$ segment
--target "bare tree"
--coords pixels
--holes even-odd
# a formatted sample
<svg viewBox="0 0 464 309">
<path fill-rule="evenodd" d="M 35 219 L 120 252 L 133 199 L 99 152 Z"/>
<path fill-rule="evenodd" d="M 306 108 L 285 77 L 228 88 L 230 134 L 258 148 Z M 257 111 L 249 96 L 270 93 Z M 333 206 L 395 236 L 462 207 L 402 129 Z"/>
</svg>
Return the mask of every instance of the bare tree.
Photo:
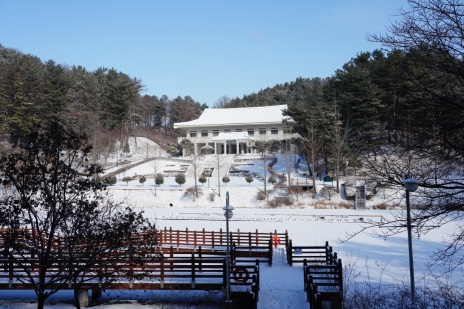
<svg viewBox="0 0 464 309">
<path fill-rule="evenodd" d="M 464 87 L 463 71 L 464 45 L 464 7 L 461 0 L 408 0 L 409 7 L 398 10 L 399 17 L 388 29 L 388 33 L 384 35 L 371 35 L 369 39 L 383 44 L 388 47 L 405 51 L 413 62 L 414 70 L 409 70 L 408 81 L 419 89 L 411 95 L 429 99 L 419 102 L 428 110 L 433 108 L 436 112 L 433 119 L 433 126 L 418 127 L 422 124 L 414 121 L 416 115 L 412 114 L 413 119 L 406 119 L 414 124 L 408 128 L 407 135 L 400 140 L 398 145 L 391 145 L 382 148 L 383 156 L 377 161 L 365 154 L 363 162 L 380 182 L 395 186 L 400 190 L 405 173 L 411 173 L 420 183 L 419 190 L 412 194 L 412 203 L 418 206 L 413 213 L 412 224 L 418 234 L 449 222 L 459 221 L 463 219 L 464 199 L 464 187 L 462 167 L 464 165 L 463 126 L 464 101 L 462 94 Z M 447 249 L 439 253 L 438 258 L 456 259 L 455 265 L 462 265 L 464 261 L 464 229 L 460 224 L 448 239 L 449 245 Z M 392 228 L 385 229 L 388 235 L 403 230 L 405 219 L 402 215 L 386 225 Z"/>
<path fill-rule="evenodd" d="M 91 149 L 85 136 L 54 122 L 47 125 L 37 126 L 29 135 L 24 137 L 25 143 L 8 155 L 4 154 L 0 159 L 0 171 L 8 180 L 14 189 L 0 201 L 0 224 L 10 229 L 0 232 L 0 240 L 3 245 L 3 254 L 12 260 L 16 270 L 13 274 L 16 279 L 34 289 L 38 299 L 38 308 L 42 309 L 46 299 L 75 278 L 76 272 L 61 271 L 59 265 L 66 264 L 70 257 L 69 252 L 77 245 L 87 244 L 93 240 L 85 236 L 91 234 L 110 235 L 112 231 L 96 228 L 104 226 L 120 231 L 121 235 L 135 230 L 139 222 L 137 214 L 128 208 L 126 220 L 119 221 L 121 225 L 105 225 L 105 222 L 117 223 L 119 219 L 112 216 L 116 213 L 105 212 L 105 206 L 104 197 L 101 193 L 104 188 L 102 184 L 91 179 L 93 174 L 103 171 L 99 167 L 90 163 L 88 159 Z M 25 261 L 34 257 L 40 271 L 38 277 Z M 21 237 L 21 233 L 11 233 L 7 231 L 26 231 L 30 231 L 27 237 Z M 105 240 L 111 241 L 111 237 Z"/>
<path fill-rule="evenodd" d="M 162 170 L 163 165 L 160 160 L 161 160 L 161 156 L 162 150 L 158 145 L 158 147 L 154 147 L 153 152 L 155 157 L 153 161 L 149 164 L 153 167 L 153 175 L 155 183 L 155 189 L 154 194 L 156 197 L 157 192 L 156 189 L 157 183 L 156 185 L 156 180 L 157 174 L 159 174 Z"/>
<path fill-rule="evenodd" d="M 343 126 L 337 104 L 335 103 L 334 107 L 333 118 L 332 122 L 329 128 L 329 133 L 330 141 L 329 146 L 331 155 L 335 169 L 336 183 L 336 192 L 339 193 L 340 184 L 339 181 L 340 168 L 346 161 L 350 154 L 349 141 L 349 133 L 350 131 L 348 123 L 344 126 Z"/>
<path fill-rule="evenodd" d="M 193 169 L 194 180 L 195 196 L 197 198 L 199 197 L 198 190 L 198 179 L 199 177 L 198 170 L 201 160 L 201 156 L 195 151 L 190 155 Z"/>
<path fill-rule="evenodd" d="M 313 188 L 313 193 L 315 194 L 317 193 L 316 188 L 316 172 L 315 168 L 317 164 L 322 148 L 323 143 L 322 138 L 317 129 L 316 124 L 311 117 L 305 120 L 306 127 L 307 131 L 307 137 L 302 139 L 303 151 L 305 153 L 312 180 Z"/>
<path fill-rule="evenodd" d="M 289 134 L 285 134 L 286 138 L 282 141 L 282 155 L 285 161 L 286 170 L 287 176 L 288 194 L 292 193 L 291 192 L 291 188 L 292 182 L 291 178 L 292 168 L 294 166 L 295 162 L 295 153 L 293 152 L 294 142 L 293 140 L 289 138 Z"/>
<path fill-rule="evenodd" d="M 270 144 L 268 141 L 262 140 L 256 140 L 254 144 L 254 148 L 261 154 L 263 165 L 263 171 L 264 193 L 266 197 L 266 201 L 268 197 L 267 186 L 267 166 L 268 156 L 269 156 L 268 152 L 270 148 Z"/>
<path fill-rule="evenodd" d="M 224 95 L 217 100 L 214 105 L 214 108 L 226 108 L 230 104 L 231 100 L 228 96 Z"/>
<path fill-rule="evenodd" d="M 221 190 L 220 172 L 220 168 L 221 164 L 224 159 L 224 156 L 220 154 L 216 153 L 214 156 L 214 159 L 217 171 L 217 175 L 218 189 L 218 195 L 221 196 Z"/>
</svg>

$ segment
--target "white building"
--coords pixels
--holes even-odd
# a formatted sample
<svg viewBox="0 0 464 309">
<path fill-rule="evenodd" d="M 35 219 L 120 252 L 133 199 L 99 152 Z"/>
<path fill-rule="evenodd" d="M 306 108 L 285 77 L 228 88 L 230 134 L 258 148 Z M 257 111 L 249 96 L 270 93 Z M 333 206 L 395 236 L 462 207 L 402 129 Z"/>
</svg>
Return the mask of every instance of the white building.
<svg viewBox="0 0 464 309">
<path fill-rule="evenodd" d="M 175 123 L 173 128 L 185 130 L 187 136 L 179 137 L 178 142 L 188 138 L 194 145 L 193 151 L 197 154 L 211 153 L 218 154 L 235 154 L 252 153 L 254 141 L 258 141 L 281 140 L 291 138 L 295 134 L 290 134 L 288 122 L 292 121 L 290 117 L 283 116 L 282 111 L 287 108 L 287 105 L 278 105 L 274 106 L 255 107 L 237 108 L 223 108 L 205 109 L 198 119 L 186 122 Z M 184 149 L 184 156 L 187 154 Z"/>
</svg>

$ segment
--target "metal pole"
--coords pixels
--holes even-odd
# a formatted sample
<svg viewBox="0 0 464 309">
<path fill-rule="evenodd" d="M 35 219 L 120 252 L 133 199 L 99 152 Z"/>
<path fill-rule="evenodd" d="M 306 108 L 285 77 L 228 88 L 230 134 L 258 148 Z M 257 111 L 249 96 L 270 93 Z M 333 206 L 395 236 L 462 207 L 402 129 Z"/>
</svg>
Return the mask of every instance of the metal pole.
<svg viewBox="0 0 464 309">
<path fill-rule="evenodd" d="M 226 219 L 226 233 L 227 237 L 226 246 L 226 303 L 231 303 L 232 301 L 230 297 L 230 262 L 229 241 L 229 192 L 227 192 L 226 195 L 226 209 L 225 213 Z"/>
<path fill-rule="evenodd" d="M 406 190 L 406 195 L 407 217 L 407 222 L 408 238 L 409 260 L 409 261 L 411 288 L 412 308 L 415 309 L 416 307 L 415 287 L 414 272 L 413 256 L 412 241 L 411 224 L 410 203 L 409 196 L 409 192 L 410 191 Z"/>
</svg>

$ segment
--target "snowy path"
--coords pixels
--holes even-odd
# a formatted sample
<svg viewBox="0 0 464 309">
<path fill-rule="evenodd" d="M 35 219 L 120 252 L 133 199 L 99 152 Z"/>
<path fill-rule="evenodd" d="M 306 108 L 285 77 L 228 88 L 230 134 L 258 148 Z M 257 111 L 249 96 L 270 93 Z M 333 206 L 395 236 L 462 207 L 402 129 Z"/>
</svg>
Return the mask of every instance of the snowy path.
<svg viewBox="0 0 464 309">
<path fill-rule="evenodd" d="M 273 264 L 270 268 L 267 264 L 260 264 L 260 287 L 258 309 L 271 308 L 277 308 L 286 309 L 284 308 L 298 309 L 302 308 L 306 309 L 310 306 L 306 301 L 306 295 L 303 288 L 303 271 L 302 266 L 289 266 L 286 261 L 286 254 L 283 246 L 274 249 Z"/>
</svg>

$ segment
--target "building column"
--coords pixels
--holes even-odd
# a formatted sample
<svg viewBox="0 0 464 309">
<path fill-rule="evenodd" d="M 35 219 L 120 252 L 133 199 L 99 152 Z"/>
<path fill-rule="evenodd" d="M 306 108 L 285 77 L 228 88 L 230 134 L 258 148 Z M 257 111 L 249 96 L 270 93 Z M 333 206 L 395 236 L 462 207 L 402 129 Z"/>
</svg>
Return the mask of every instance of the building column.
<svg viewBox="0 0 464 309">
<path fill-rule="evenodd" d="M 240 144 L 237 140 L 236 145 L 236 154 L 240 154 Z"/>
<path fill-rule="evenodd" d="M 213 143 L 214 147 L 214 153 L 216 156 L 217 152 L 217 143 L 215 142 Z"/>
<path fill-rule="evenodd" d="M 225 141 L 224 144 L 224 154 L 227 154 L 227 141 Z"/>
</svg>

